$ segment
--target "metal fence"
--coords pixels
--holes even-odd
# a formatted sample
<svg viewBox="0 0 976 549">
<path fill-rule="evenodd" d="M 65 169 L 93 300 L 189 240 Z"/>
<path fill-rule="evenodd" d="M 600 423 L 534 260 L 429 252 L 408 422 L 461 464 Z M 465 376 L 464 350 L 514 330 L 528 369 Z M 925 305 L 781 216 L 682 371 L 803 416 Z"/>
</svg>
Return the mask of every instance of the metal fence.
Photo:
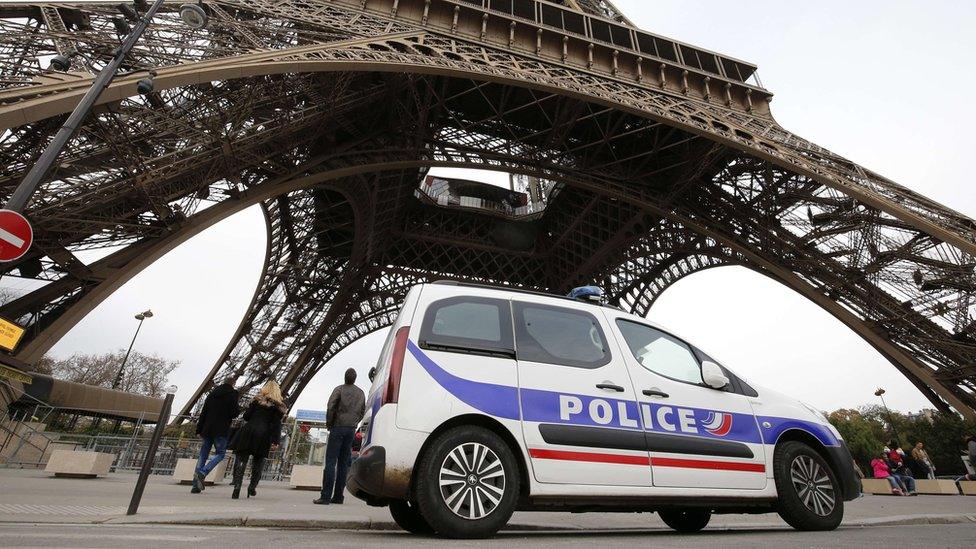
<svg viewBox="0 0 976 549">
<path fill-rule="evenodd" d="M 119 433 L 120 422 L 115 423 L 116 432 L 89 434 L 73 430 L 79 417 L 76 413 L 56 408 L 38 401 L 37 405 L 12 409 L 0 408 L 0 467 L 40 468 L 45 466 L 50 455 L 56 449 L 90 451 L 114 455 L 112 472 L 138 472 L 146 458 L 154 426 L 144 425 L 141 419 L 131 423 L 127 433 Z M 301 439 L 298 427 L 292 420 L 284 423 L 281 447 L 270 453 L 264 464 L 263 478 L 278 480 L 287 479 L 294 464 L 321 465 L 324 461 L 326 443 Z M 172 475 L 180 459 L 198 459 L 202 442 L 196 435 L 185 435 L 165 437 L 161 440 L 153 462 L 152 474 Z M 88 419 L 89 426 L 97 429 L 102 419 Z M 228 468 L 233 467 L 233 452 L 228 452 Z M 62 420 L 73 415 L 74 419 L 66 424 Z"/>
</svg>

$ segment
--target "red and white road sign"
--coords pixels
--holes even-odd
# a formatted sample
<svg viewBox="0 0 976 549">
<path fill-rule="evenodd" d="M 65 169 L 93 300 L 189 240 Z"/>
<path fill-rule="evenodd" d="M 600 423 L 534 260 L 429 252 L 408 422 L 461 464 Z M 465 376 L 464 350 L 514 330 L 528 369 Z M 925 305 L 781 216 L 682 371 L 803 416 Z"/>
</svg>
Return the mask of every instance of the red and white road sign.
<svg viewBox="0 0 976 549">
<path fill-rule="evenodd" d="M 16 260 L 25 254 L 32 244 L 33 234 L 32 228 L 26 218 L 18 212 L 0 209 L 0 262 L 7 262 Z"/>
</svg>

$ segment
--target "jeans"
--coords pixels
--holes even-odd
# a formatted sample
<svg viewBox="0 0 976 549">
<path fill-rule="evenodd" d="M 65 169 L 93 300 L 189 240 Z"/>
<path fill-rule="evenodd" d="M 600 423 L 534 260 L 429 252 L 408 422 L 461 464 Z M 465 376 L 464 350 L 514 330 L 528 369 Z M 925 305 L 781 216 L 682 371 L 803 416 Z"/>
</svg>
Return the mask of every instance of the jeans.
<svg viewBox="0 0 976 549">
<path fill-rule="evenodd" d="M 228 444 L 228 437 L 223 436 L 212 438 L 203 438 L 196 470 L 205 478 L 221 461 L 225 459 L 226 452 L 226 448 Z M 208 463 L 207 459 L 213 446 L 215 455 Z"/>
<path fill-rule="evenodd" d="M 891 475 L 896 478 L 899 483 L 903 484 L 906 488 L 908 492 L 916 492 L 916 483 L 914 478 L 909 475 Z"/>
<path fill-rule="evenodd" d="M 351 449 L 355 434 L 355 427 L 334 427 L 328 435 L 321 495 L 322 499 L 341 501 L 343 497 L 348 469 L 351 462 Z"/>
</svg>

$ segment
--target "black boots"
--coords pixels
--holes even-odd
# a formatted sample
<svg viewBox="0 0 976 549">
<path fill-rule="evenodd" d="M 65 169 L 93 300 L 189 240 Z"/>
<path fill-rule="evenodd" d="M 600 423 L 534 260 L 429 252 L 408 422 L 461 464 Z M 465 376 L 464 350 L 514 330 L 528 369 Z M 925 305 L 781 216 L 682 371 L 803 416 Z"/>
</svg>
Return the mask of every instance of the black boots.
<svg viewBox="0 0 976 549">
<path fill-rule="evenodd" d="M 240 459 L 238 456 L 235 460 L 233 471 L 233 486 L 234 488 L 231 497 L 233 499 L 239 499 L 244 474 L 247 464 L 247 458 Z M 249 494 L 251 490 L 249 487 Z"/>
<path fill-rule="evenodd" d="M 196 494 L 201 493 L 205 488 L 205 478 L 201 475 L 199 471 L 194 471 L 192 483 L 191 493 Z"/>
</svg>

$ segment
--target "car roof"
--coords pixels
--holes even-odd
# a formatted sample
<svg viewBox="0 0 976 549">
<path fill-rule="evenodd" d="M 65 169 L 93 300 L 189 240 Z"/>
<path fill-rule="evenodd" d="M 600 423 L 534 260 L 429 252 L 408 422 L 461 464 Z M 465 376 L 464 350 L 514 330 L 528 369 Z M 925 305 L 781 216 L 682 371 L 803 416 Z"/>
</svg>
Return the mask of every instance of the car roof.
<svg viewBox="0 0 976 549">
<path fill-rule="evenodd" d="M 540 297 L 555 299 L 569 302 L 576 305 L 603 308 L 609 308 L 619 311 L 623 311 L 619 308 L 609 304 L 590 302 L 572 298 L 567 296 L 538 291 L 515 287 L 472 283 L 449 280 L 440 280 L 431 284 L 442 286 L 455 286 L 465 288 L 475 288 L 484 290 L 495 291 L 502 293 L 515 293 Z"/>
<path fill-rule="evenodd" d="M 580 306 L 612 310 L 615 314 L 626 318 L 631 321 L 646 325 L 678 338 L 700 352 L 704 353 L 714 360 L 715 355 L 703 350 L 689 339 L 669 328 L 647 319 L 626 311 L 613 305 L 588 302 L 560 295 L 515 287 L 473 283 L 450 280 L 440 280 L 428 284 L 440 286 L 453 286 L 461 288 L 471 288 L 504 294 L 521 294 L 557 300 Z M 751 381 L 743 380 L 751 385 Z"/>
<path fill-rule="evenodd" d="M 617 315 L 623 316 L 632 321 L 649 326 L 671 335 L 697 348 L 690 340 L 668 328 L 650 320 L 628 312 L 614 305 L 584 301 L 561 295 L 515 287 L 473 283 L 450 280 L 441 280 L 429 284 L 440 286 L 453 286 L 461 288 L 470 288 L 503 294 L 520 294 L 556 300 L 577 306 L 612 310 Z"/>
</svg>

